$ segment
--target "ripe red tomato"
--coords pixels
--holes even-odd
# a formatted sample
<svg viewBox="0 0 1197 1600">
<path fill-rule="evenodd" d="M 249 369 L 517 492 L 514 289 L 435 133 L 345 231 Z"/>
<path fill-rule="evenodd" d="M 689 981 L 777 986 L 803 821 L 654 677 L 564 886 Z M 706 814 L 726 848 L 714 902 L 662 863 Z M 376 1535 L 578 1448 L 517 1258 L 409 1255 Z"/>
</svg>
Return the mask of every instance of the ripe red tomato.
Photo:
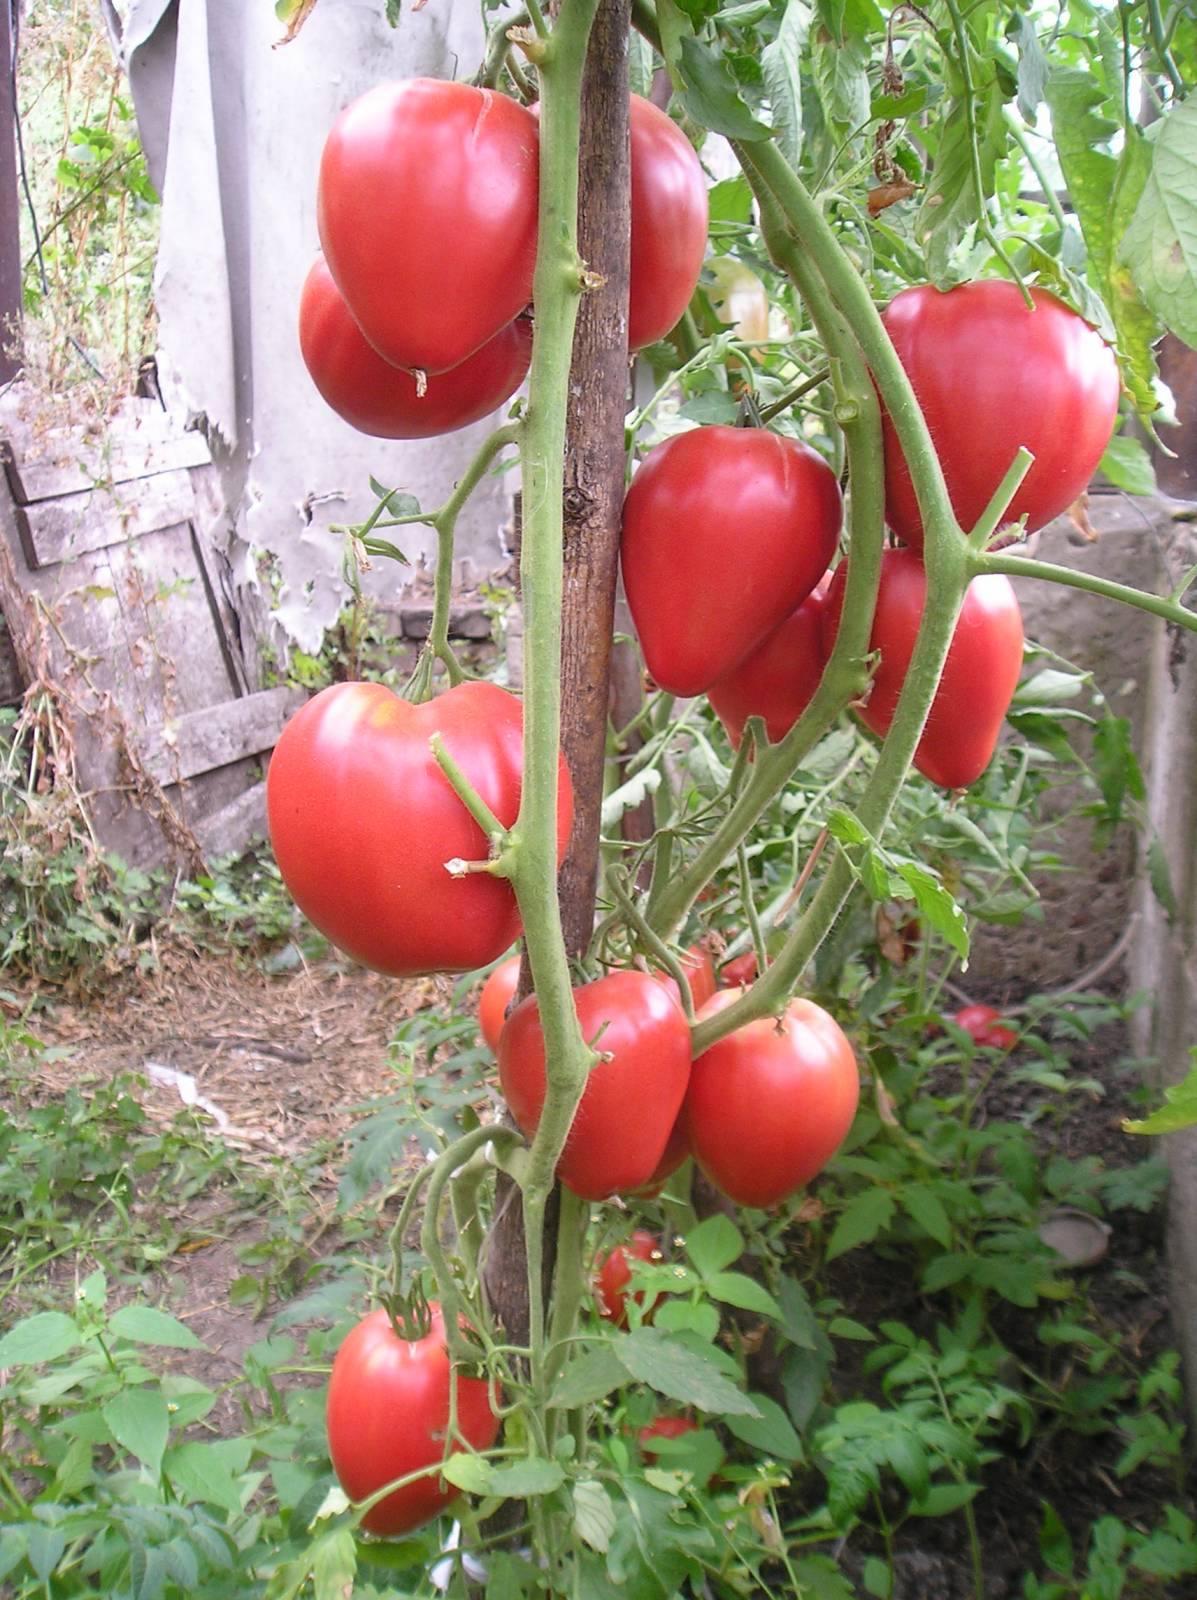
<svg viewBox="0 0 1197 1600">
<path fill-rule="evenodd" d="M 821 580 L 809 596 L 739 664 L 710 687 L 707 698 L 725 726 L 734 747 L 738 748 L 749 716 L 764 717 L 769 741 L 781 741 L 803 712 L 819 686 L 826 662 L 822 639 L 822 612 L 826 603 L 827 585 Z"/>
<path fill-rule="evenodd" d="M 682 1165 L 689 1158 L 690 1152 L 685 1126 L 684 1104 L 669 1135 L 664 1151 L 656 1167 L 645 1184 L 633 1192 L 640 1199 L 655 1199 L 660 1195 L 666 1182 Z"/>
<path fill-rule="evenodd" d="M 1042 289 L 1031 289 L 1035 310 L 1028 309 L 1017 285 L 1002 279 L 963 284 L 944 293 L 927 284 L 899 292 L 883 314 L 883 321 L 919 401 L 940 458 L 952 506 L 965 533 L 972 529 L 1022 445 L 1036 456 L 1005 517 L 1011 524 L 1025 513 L 1032 532 L 1066 510 L 1086 488 L 1107 446 L 1116 418 L 1120 383 L 1115 357 L 1097 332 L 1077 314 Z M 909 474 L 888 414 L 882 411 L 886 462 L 886 518 L 901 541 L 921 549 L 922 523 Z"/>
<path fill-rule="evenodd" d="M 631 234 L 630 241 L 629 349 L 634 351 L 668 335 L 686 311 L 700 274 L 707 244 L 709 214 L 706 178 L 695 150 L 676 123 L 648 100 L 633 94 L 630 99 Z"/>
<path fill-rule="evenodd" d="M 637 1439 L 643 1454 L 649 1460 L 657 1460 L 659 1452 L 652 1448 L 652 1441 L 656 1439 L 675 1439 L 696 1430 L 698 1426 L 696 1422 L 689 1418 L 678 1416 L 659 1416 L 637 1432 Z"/>
<path fill-rule="evenodd" d="M 591 1071 L 556 1173 L 580 1197 L 598 1202 L 613 1194 L 633 1192 L 649 1181 L 661 1159 L 685 1095 L 690 1069 L 690 1032 L 680 1005 L 653 976 L 636 970 L 615 972 L 572 991 L 583 1035 L 606 1056 Z M 545 1049 L 536 997 L 531 994 L 511 1013 L 503 1030 L 498 1051 L 500 1086 L 518 1126 L 530 1138 L 538 1125 L 545 1095 Z"/>
<path fill-rule="evenodd" d="M 931 709 L 913 764 L 930 780 L 950 790 L 974 783 L 989 764 L 1019 677 L 1023 651 L 1023 629 L 1018 602 L 1009 580 L 999 574 L 984 574 L 971 581 Z M 919 554 L 906 548 L 885 550 L 869 649 L 880 652 L 880 662 L 864 705 L 857 710 L 865 725 L 882 737 L 890 726 L 912 654 L 924 604 L 927 580 Z M 825 645 L 830 654 L 842 604 L 846 573 L 843 565 L 836 571 L 824 617 Z"/>
<path fill-rule="evenodd" d="M 517 954 L 501 963 L 488 975 L 481 992 L 478 1009 L 479 1023 L 483 1036 L 492 1051 L 497 1052 L 499 1038 L 506 1020 L 507 1008 L 518 987 L 521 959 Z"/>
<path fill-rule="evenodd" d="M 833 1018 L 812 1001 L 792 999 L 779 1019 L 767 1017 L 742 1027 L 712 1046 L 694 1061 L 684 1109 L 687 1133 L 694 1156 L 710 1180 L 737 1204 L 764 1208 L 777 1205 L 811 1180 L 828 1162 L 850 1129 L 859 1096 L 859 1073 L 851 1045 Z M 738 991 L 722 990 L 704 1007 L 700 1017 L 709 1017 L 741 998 Z"/>
<path fill-rule="evenodd" d="M 1004 1023 L 998 1011 L 991 1007 L 977 1004 L 964 1007 L 954 1014 L 952 1021 L 966 1032 L 977 1046 L 1007 1051 L 1013 1048 L 1018 1042 L 1018 1034 Z"/>
<path fill-rule="evenodd" d="M 420 396 L 412 374 L 385 361 L 361 334 L 322 257 L 316 259 L 305 281 L 300 301 L 299 334 L 301 351 L 311 377 L 325 402 L 358 431 L 381 438 L 406 439 L 426 438 L 455 431 L 490 414 L 516 391 L 528 371 L 532 332 L 530 320 L 518 317 L 458 366 L 427 379 L 426 392 Z"/>
<path fill-rule="evenodd" d="M 632 1278 L 632 1261 L 660 1262 L 663 1258 L 659 1240 L 648 1231 L 637 1229 L 625 1244 L 618 1245 L 600 1261 L 595 1279 L 595 1296 L 600 1316 L 622 1328 L 627 1324 L 625 1291 Z M 644 1291 L 636 1291 L 631 1296 L 638 1306 L 644 1307 Z M 643 1321 L 649 1321 L 657 1300 L 644 1314 Z"/>
<path fill-rule="evenodd" d="M 449 1422 L 451 1372 L 441 1311 L 433 1304 L 431 1329 L 425 1338 L 406 1342 L 395 1333 L 384 1308 L 371 1313 L 350 1332 L 335 1356 L 328 1392 L 326 1415 L 330 1454 L 339 1483 L 353 1502 L 363 1500 L 393 1480 L 442 1461 Z M 385 1497 L 365 1515 L 362 1525 L 372 1533 L 391 1536 L 408 1532 L 433 1518 L 459 1494 L 434 1471 Z M 486 1450 L 494 1443 L 501 1424 L 493 1411 L 487 1381 L 460 1375 L 455 1378 L 457 1429 L 476 1450 Z"/>
<path fill-rule="evenodd" d="M 509 882 L 483 872 L 451 877 L 444 866 L 450 859 L 485 860 L 489 843 L 438 767 L 428 743 L 434 731 L 504 827 L 517 818 L 522 782 L 522 707 L 515 697 L 492 683 L 469 681 L 422 705 L 412 705 L 378 683 L 341 683 L 324 689 L 292 718 L 281 735 L 268 768 L 267 801 L 270 834 L 281 874 L 298 906 L 327 938 L 360 963 L 395 976 L 442 971 L 467 971 L 497 959 L 521 931 L 518 909 Z M 572 818 L 572 791 L 564 759 L 560 761 L 558 791 L 559 854 L 563 856 Z"/>
<path fill-rule="evenodd" d="M 392 364 L 436 374 L 454 368 L 511 322 L 530 302 L 536 247 L 538 190 L 538 142 L 536 122 L 525 108 L 499 94 L 462 83 L 414 78 L 377 85 L 345 108 L 336 119 L 324 146 L 318 182 L 318 220 L 321 242 L 333 277 L 366 339 Z"/>
<path fill-rule="evenodd" d="M 833 557 L 842 514 L 840 487 L 833 471 L 818 454 L 797 440 L 760 429 L 708 426 L 675 435 L 652 449 L 635 476 L 624 504 L 621 559 L 626 592 L 649 672 L 663 689 L 685 697 L 701 693 L 734 668 L 809 595 Z"/>
<path fill-rule="evenodd" d="M 755 950 L 749 950 L 727 962 L 723 965 L 720 975 L 721 981 L 727 986 L 752 985 L 758 974 L 758 964 Z"/>
<path fill-rule="evenodd" d="M 717 986 L 712 958 L 706 946 L 700 942 L 693 945 L 681 955 L 680 963 L 687 977 L 693 1006 L 696 1010 L 714 994 Z M 677 982 L 669 973 L 658 971 L 654 975 L 671 994 L 681 999 Z"/>
</svg>

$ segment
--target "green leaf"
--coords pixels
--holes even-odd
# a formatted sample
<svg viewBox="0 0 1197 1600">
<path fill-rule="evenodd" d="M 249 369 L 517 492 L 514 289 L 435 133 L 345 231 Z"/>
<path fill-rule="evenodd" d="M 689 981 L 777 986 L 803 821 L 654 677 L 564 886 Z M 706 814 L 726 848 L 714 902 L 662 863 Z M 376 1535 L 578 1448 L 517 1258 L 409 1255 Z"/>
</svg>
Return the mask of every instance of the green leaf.
<svg viewBox="0 0 1197 1600">
<path fill-rule="evenodd" d="M 468 1493 L 505 1498 L 523 1498 L 551 1493 L 561 1486 L 565 1479 L 564 1469 L 556 1462 L 541 1458 L 530 1458 L 499 1465 L 480 1456 L 458 1451 L 443 1464 L 441 1474 L 447 1482 Z"/>
<path fill-rule="evenodd" d="M 895 1201 L 887 1190 L 876 1188 L 862 1191 L 852 1199 L 839 1218 L 828 1246 L 827 1259 L 831 1260 L 848 1251 L 875 1238 L 892 1220 L 895 1210 Z"/>
<path fill-rule="evenodd" d="M 350 1529 L 342 1527 L 331 1531 L 320 1539 L 311 1552 L 311 1568 L 315 1600 L 344 1600 L 353 1593 L 357 1564 L 357 1547 Z"/>
<path fill-rule="evenodd" d="M 781 1326 L 788 1340 L 798 1348 L 814 1352 L 818 1346 L 818 1325 L 808 1296 L 802 1285 L 794 1278 L 786 1276 L 781 1279 L 778 1289 L 778 1300 L 781 1316 Z"/>
<path fill-rule="evenodd" d="M 885 1450 L 886 1459 L 904 1485 L 913 1500 L 922 1500 L 929 1491 L 930 1471 L 926 1450 L 912 1428 L 903 1428 L 890 1434 L 886 1439 Z"/>
<path fill-rule="evenodd" d="M 951 1224 L 945 1209 L 933 1189 L 925 1185 L 909 1185 L 903 1188 L 901 1195 L 902 1205 L 926 1234 L 946 1249 L 950 1248 L 952 1240 Z"/>
<path fill-rule="evenodd" d="M 393 490 L 387 489 L 375 477 L 369 476 L 369 487 L 378 500 L 384 502 L 386 514 L 390 516 L 407 516 L 420 514 L 421 508 L 419 500 L 409 492 L 397 489 Z"/>
<path fill-rule="evenodd" d="M 732 1417 L 726 1418 L 726 1426 L 735 1436 L 762 1454 L 787 1462 L 803 1460 L 804 1454 L 802 1443 L 790 1420 L 780 1405 L 768 1396 L 754 1392 L 751 1397 L 761 1415 L 757 1418 Z"/>
<path fill-rule="evenodd" d="M 1124 798 L 1129 793 L 1134 799 L 1143 800 L 1146 793 L 1144 779 L 1133 749 L 1130 722 L 1126 718 L 1106 716 L 1094 728 L 1094 772 L 1105 803 L 1108 821 L 1112 824 L 1121 820 Z"/>
<path fill-rule="evenodd" d="M 1035 124 L 1037 109 L 1043 99 L 1050 65 L 1040 42 L 1032 17 L 1025 12 L 1019 15 L 1015 34 L 1019 56 L 1017 79 L 1018 90 L 1017 99 L 1018 109 L 1029 124 Z"/>
<path fill-rule="evenodd" d="M 703 1278 L 728 1267 L 743 1254 L 745 1247 L 743 1235 L 730 1218 L 719 1211 L 689 1230 L 685 1238 L 685 1251 L 696 1270 Z"/>
<path fill-rule="evenodd" d="M 1167 922 L 1171 925 L 1177 920 L 1179 909 L 1173 884 L 1170 866 L 1162 843 L 1158 836 L 1153 836 L 1147 849 L 1147 859 L 1149 879 L 1154 896 L 1164 911 Z"/>
<path fill-rule="evenodd" d="M 549 1406 L 567 1409 L 595 1403 L 626 1382 L 627 1372 L 607 1342 L 570 1362 L 555 1386 L 547 1402 Z"/>
<path fill-rule="evenodd" d="M 1172 1133 L 1197 1123 L 1197 1054 L 1194 1054 L 1194 1065 L 1183 1081 L 1164 1090 L 1164 1105 L 1143 1119 L 1123 1121 L 1123 1128 L 1127 1133 L 1153 1135 Z"/>
<path fill-rule="evenodd" d="M 874 1342 L 876 1337 L 872 1330 L 854 1319 L 841 1315 L 831 1319 L 827 1331 L 831 1337 L 838 1337 L 860 1342 Z"/>
<path fill-rule="evenodd" d="M 163 1458 L 163 1471 L 184 1499 L 217 1506 L 236 1515 L 241 1509 L 241 1484 L 238 1480 L 248 1467 L 251 1453 L 250 1440 L 242 1438 L 224 1441 L 189 1441 L 172 1448 Z"/>
<path fill-rule="evenodd" d="M 170 1426 L 167 1402 L 159 1390 L 147 1388 L 130 1388 L 122 1391 L 107 1402 L 101 1409 L 103 1418 L 114 1439 L 126 1450 L 133 1455 L 155 1476 L 160 1470 Z"/>
<path fill-rule="evenodd" d="M 16 1323 L 0 1341 L 0 1367 L 15 1367 L 52 1362 L 84 1342 L 74 1321 L 63 1312 L 47 1311 L 33 1314 Z"/>
<path fill-rule="evenodd" d="M 1127 435 L 1118 435 L 1111 439 L 1099 464 L 1099 469 L 1113 485 L 1133 495 L 1142 496 L 1154 495 L 1157 491 L 1157 481 L 1153 462 L 1141 440 Z"/>
<path fill-rule="evenodd" d="M 1006 151 L 1005 99 L 996 79 L 985 85 L 976 85 L 975 108 L 982 194 L 978 199 L 974 178 L 972 146 L 964 101 L 955 96 L 939 117 L 940 136 L 932 175 L 916 219 L 916 235 L 925 249 L 931 281 L 942 284 L 948 277 L 949 256 L 977 218 L 980 204 L 994 195 L 996 165 Z"/>
<path fill-rule="evenodd" d="M 596 1480 L 587 1479 L 578 1481 L 573 1487 L 574 1526 L 579 1538 L 591 1548 L 602 1554 L 607 1553 L 616 1525 L 616 1513 L 612 1500 L 605 1487 Z"/>
<path fill-rule="evenodd" d="M 788 0 L 774 41 L 765 47 L 761 55 L 762 73 L 769 96 L 776 140 L 780 148 L 794 168 L 799 167 L 802 141 L 802 91 L 800 63 L 806 39 L 809 10 L 807 0 Z"/>
<path fill-rule="evenodd" d="M 709 212 L 712 223 L 722 222 L 748 224 L 752 218 L 752 191 L 746 180 L 741 176 L 724 179 L 713 185 L 708 193 Z"/>
<path fill-rule="evenodd" d="M 758 1415 L 756 1405 L 726 1378 L 710 1360 L 678 1341 L 670 1339 L 651 1328 L 641 1328 L 621 1336 L 613 1345 L 619 1359 L 630 1376 L 660 1393 L 714 1415 Z"/>
<path fill-rule="evenodd" d="M 945 1516 L 961 1509 L 980 1492 L 980 1484 L 950 1482 L 952 1483 L 933 1484 L 923 1496 L 912 1503 L 910 1510 L 913 1515 L 929 1517 Z"/>
<path fill-rule="evenodd" d="M 656 767 L 646 767 L 611 792 L 603 801 L 601 811 L 601 830 L 606 833 L 611 832 L 625 812 L 635 810 L 643 801 L 656 793 L 661 783 L 661 773 Z"/>
<path fill-rule="evenodd" d="M 690 35 L 680 40 L 679 71 L 683 86 L 682 100 L 688 112 L 700 124 L 729 138 L 752 141 L 770 137 L 770 130 L 755 118 L 740 95 L 726 61 L 709 47 Z"/>
<path fill-rule="evenodd" d="M 128 1305 L 117 1310 L 110 1318 L 110 1327 L 118 1336 L 143 1344 L 182 1349 L 204 1349 L 205 1347 L 192 1331 L 176 1318 L 158 1309 L 142 1305 Z"/>
<path fill-rule="evenodd" d="M 1059 1516 L 1048 1502 L 1042 1501 L 1043 1515 L 1038 1539 L 1039 1551 L 1049 1570 L 1067 1578 L 1071 1578 L 1074 1559 L 1072 1542 L 1067 1530 Z"/>
<path fill-rule="evenodd" d="M 713 1298 L 724 1303 L 780 1321 L 781 1313 L 779 1305 L 763 1286 L 745 1274 L 722 1271 L 712 1274 L 706 1281 L 707 1290 Z"/>
<path fill-rule="evenodd" d="M 1153 131 L 1153 162 L 1129 225 L 1118 247 L 1118 258 L 1129 270 L 1132 280 L 1153 312 L 1186 344 L 1197 348 L 1197 100 L 1192 95 L 1173 105 Z"/>
<path fill-rule="evenodd" d="M 27 1558 L 34 1575 L 41 1584 L 48 1586 L 48 1580 L 66 1549 L 66 1535 L 62 1530 L 38 1523 L 29 1525 L 27 1533 Z"/>
<path fill-rule="evenodd" d="M 897 863 L 897 875 L 912 892 L 921 915 L 963 960 L 967 960 L 970 945 L 967 920 L 962 909 L 935 873 L 917 863 L 906 861 Z"/>
</svg>

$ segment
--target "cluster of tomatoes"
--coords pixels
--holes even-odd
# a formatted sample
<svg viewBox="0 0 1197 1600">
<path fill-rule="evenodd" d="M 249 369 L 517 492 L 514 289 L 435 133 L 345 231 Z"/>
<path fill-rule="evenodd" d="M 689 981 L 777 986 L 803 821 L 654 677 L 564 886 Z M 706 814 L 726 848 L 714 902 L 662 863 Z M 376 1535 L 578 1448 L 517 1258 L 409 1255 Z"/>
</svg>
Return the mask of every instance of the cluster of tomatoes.
<svg viewBox="0 0 1197 1600">
<path fill-rule="evenodd" d="M 814 695 L 836 637 L 847 576 L 844 563 L 830 574 L 842 517 L 838 485 L 827 463 L 802 443 L 758 430 L 715 426 L 676 435 L 650 451 L 634 480 L 625 504 L 621 554 L 624 582 L 649 671 L 660 687 L 684 697 L 705 692 L 736 743 L 749 716 L 763 717 L 770 740 L 782 739 Z M 957 519 L 966 530 L 978 520 L 1022 445 L 1036 457 L 1005 515 L 1033 532 L 1067 509 L 1083 491 L 1102 456 L 1116 417 L 1120 384 L 1113 354 L 1088 323 L 1049 294 L 1034 288 L 1032 311 L 1015 284 L 994 279 L 942 292 L 926 285 L 901 292 L 882 316 L 925 415 Z M 986 573 L 971 582 L 914 764 L 945 789 L 972 784 L 988 765 L 1018 679 L 1023 647 L 1022 621 L 1013 588 L 1004 576 Z M 884 414 L 886 522 L 902 546 L 885 550 L 870 645 L 879 662 L 860 716 L 878 736 L 889 729 L 912 654 L 926 598 L 921 517 L 892 421 Z"/>
<path fill-rule="evenodd" d="M 454 431 L 491 413 L 517 390 L 529 368 L 532 326 L 525 312 L 532 298 L 537 232 L 539 135 L 537 112 L 494 92 L 463 84 L 418 78 L 380 84 L 350 104 L 336 120 L 324 148 L 318 183 L 318 224 L 324 254 L 311 267 L 300 298 L 300 348 L 310 373 L 325 402 L 360 432 L 387 438 L 422 438 Z M 708 211 L 706 180 L 694 149 L 671 119 L 648 101 L 633 95 L 630 108 L 631 240 L 628 341 L 633 352 L 667 335 L 685 311 L 698 279 L 706 247 Z"/>
</svg>

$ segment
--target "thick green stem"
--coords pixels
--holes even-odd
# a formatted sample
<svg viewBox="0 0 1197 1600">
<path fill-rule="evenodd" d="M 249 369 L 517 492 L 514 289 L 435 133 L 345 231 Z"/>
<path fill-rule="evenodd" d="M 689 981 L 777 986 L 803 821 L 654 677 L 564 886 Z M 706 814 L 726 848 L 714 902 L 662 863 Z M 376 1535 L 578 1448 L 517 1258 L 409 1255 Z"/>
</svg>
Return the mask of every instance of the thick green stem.
<svg viewBox="0 0 1197 1600">
<path fill-rule="evenodd" d="M 569 1348 L 568 1342 L 574 1334 L 586 1287 L 584 1264 L 584 1245 L 590 1218 L 590 1204 L 563 1186 L 557 1232 L 556 1272 L 555 1276 L 548 1356 L 548 1375 L 550 1379 L 560 1370 Z"/>
<path fill-rule="evenodd" d="M 1005 552 L 990 552 L 975 555 L 972 560 L 973 573 L 1001 573 L 1014 577 L 1024 577 L 1053 582 L 1125 603 L 1192 632 L 1197 632 L 1197 612 L 1187 609 L 1175 599 L 1155 595 L 1087 573 Z"/>
<path fill-rule="evenodd" d="M 576 250 L 580 97 L 587 41 L 599 0 L 564 0 L 550 38 L 541 38 L 539 61 L 542 94 L 539 241 L 534 283 L 537 313 L 532 358 L 529 408 L 521 428 L 524 519 L 521 552 L 521 584 L 524 612 L 524 762 L 521 807 L 516 823 L 512 878 L 520 908 L 545 1045 L 546 1095 L 523 1186 L 528 1275 L 533 1390 L 543 1387 L 544 1324 L 542 1270 L 545 1203 L 553 1184 L 555 1168 L 594 1057 L 577 1024 L 557 895 L 557 810 L 561 712 L 562 490 L 569 366 L 579 298 L 585 287 L 584 266 Z M 538 8 L 529 7 L 535 26 Z"/>
</svg>

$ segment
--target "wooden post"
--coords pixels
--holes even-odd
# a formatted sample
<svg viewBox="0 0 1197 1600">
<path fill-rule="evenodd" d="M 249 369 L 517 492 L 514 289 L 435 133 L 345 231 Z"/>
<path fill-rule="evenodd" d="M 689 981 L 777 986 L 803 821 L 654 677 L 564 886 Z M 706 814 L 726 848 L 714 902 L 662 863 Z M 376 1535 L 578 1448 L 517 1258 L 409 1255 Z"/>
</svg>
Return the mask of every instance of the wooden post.
<svg viewBox="0 0 1197 1600">
<path fill-rule="evenodd" d="M 23 367 L 20 339 L 22 284 L 18 182 L 16 152 L 16 69 L 12 20 L 14 0 L 0 0 L 0 384 L 9 383 Z"/>
</svg>

